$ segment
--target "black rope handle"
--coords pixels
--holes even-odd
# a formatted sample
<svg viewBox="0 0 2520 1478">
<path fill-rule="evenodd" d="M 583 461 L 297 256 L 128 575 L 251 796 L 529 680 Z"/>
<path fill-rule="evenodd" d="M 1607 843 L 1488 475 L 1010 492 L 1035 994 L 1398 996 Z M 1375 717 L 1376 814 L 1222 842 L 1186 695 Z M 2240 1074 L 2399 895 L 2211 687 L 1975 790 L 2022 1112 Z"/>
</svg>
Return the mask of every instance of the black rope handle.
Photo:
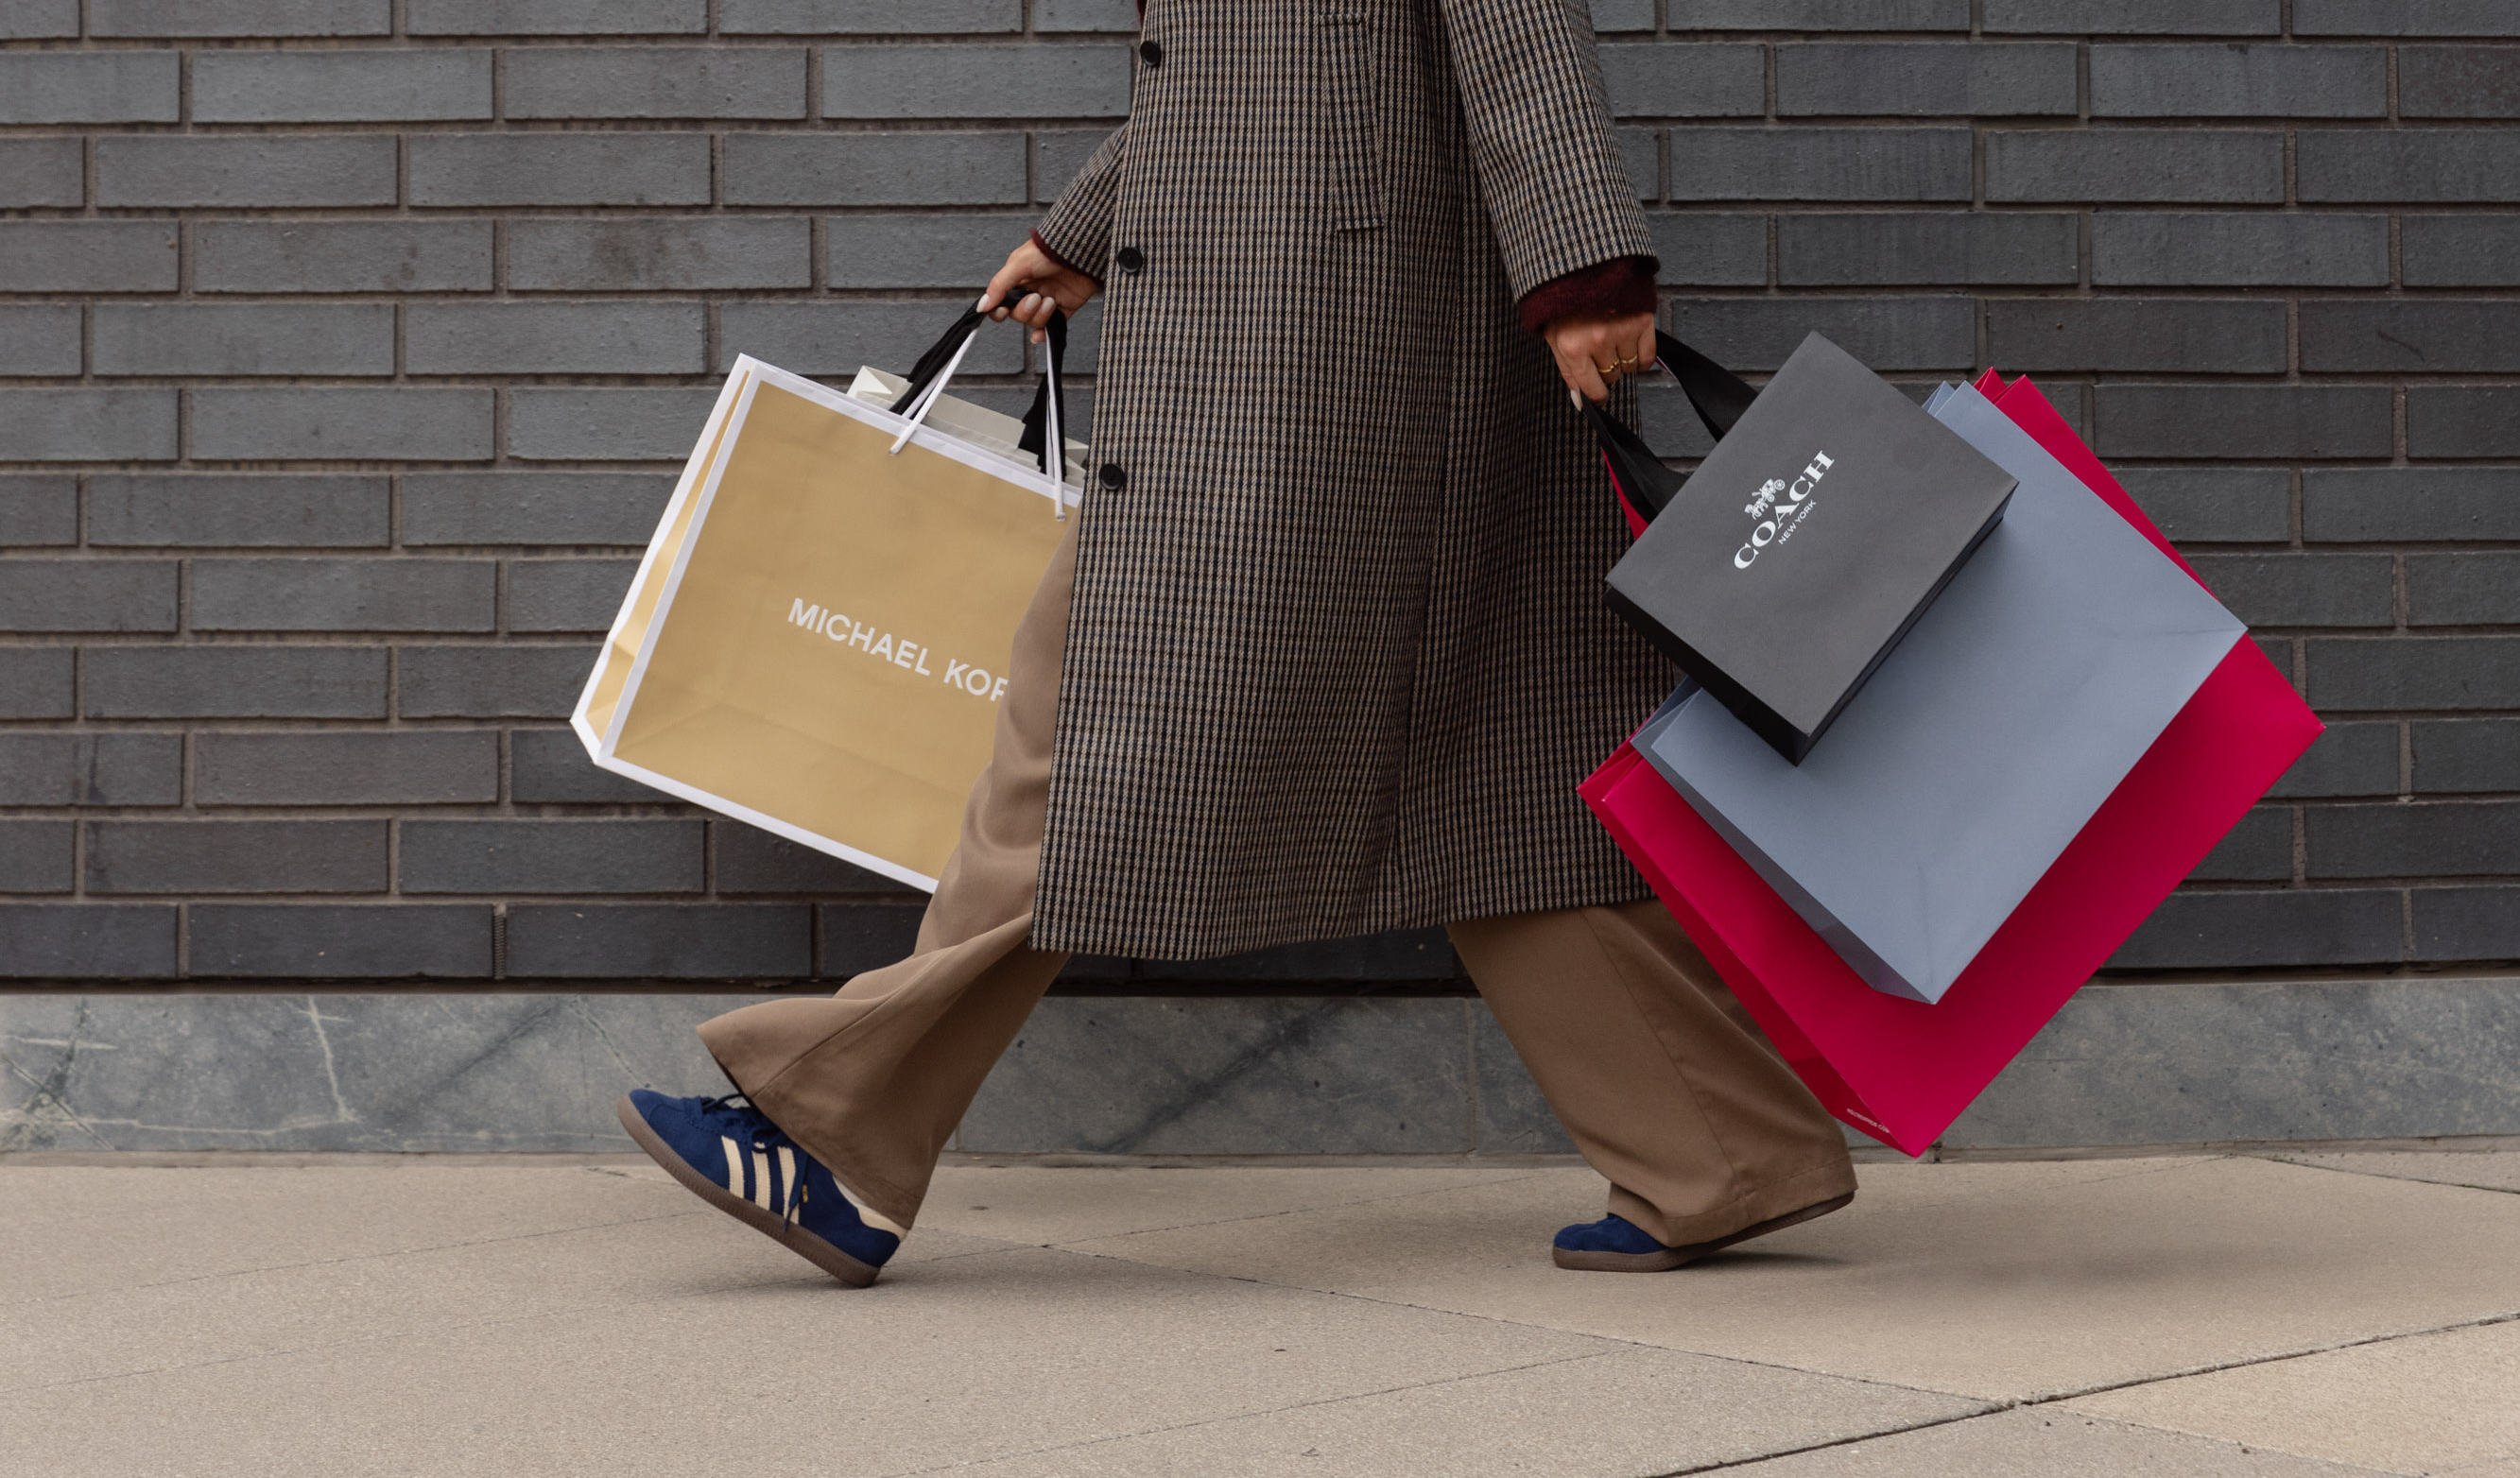
<svg viewBox="0 0 2520 1478">
<path fill-rule="evenodd" d="M 1758 393 L 1741 379 L 1674 336 L 1656 329 L 1657 362 L 1673 373 L 1702 424 L 1719 440 L 1732 428 Z M 1594 427 L 1620 486 L 1628 490 L 1640 515 L 1649 519 L 1665 509 L 1687 479 L 1666 468 L 1641 435 L 1599 405 L 1585 400 L 1581 409 Z"/>
<path fill-rule="evenodd" d="M 1057 397 L 1058 416 L 1063 431 L 1067 424 L 1062 376 L 1067 333 L 1066 313 L 1055 307 L 1047 329 L 1047 366 L 1031 407 L 1024 416 L 1017 449 L 1040 457 L 1045 470 L 1048 466 L 1047 426 L 1053 396 Z M 924 389 L 951 364 L 966 338 L 990 321 L 996 307 L 985 311 L 975 306 L 964 311 L 911 368 L 908 386 L 889 408 L 896 415 L 907 415 Z M 1015 289 L 1000 306 L 1011 306 L 1022 293 Z"/>
</svg>

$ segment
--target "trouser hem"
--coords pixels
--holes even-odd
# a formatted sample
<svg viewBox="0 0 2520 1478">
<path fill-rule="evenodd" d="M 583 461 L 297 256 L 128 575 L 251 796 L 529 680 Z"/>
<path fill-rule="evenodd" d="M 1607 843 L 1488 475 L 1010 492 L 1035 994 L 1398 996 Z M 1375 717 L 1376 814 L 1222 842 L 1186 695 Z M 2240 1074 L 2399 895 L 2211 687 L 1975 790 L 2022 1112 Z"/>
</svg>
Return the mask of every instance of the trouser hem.
<svg viewBox="0 0 2520 1478">
<path fill-rule="evenodd" d="M 703 1044 L 720 1069 L 754 1107 L 828 1169 L 844 1191 L 861 1204 L 899 1224 L 906 1231 L 914 1225 L 921 1199 L 878 1175 L 867 1173 L 852 1157 L 839 1153 L 790 1127 L 778 1110 L 777 1081 L 788 1073 L 787 1067 L 771 1075 L 759 1089 L 749 1084 L 718 1053 L 702 1034 Z M 843 1033 L 834 1031 L 798 1057 L 799 1061 Z"/>
<path fill-rule="evenodd" d="M 1667 1245 L 1688 1245 L 1719 1239 L 1775 1218 L 1857 1190 L 1851 1160 L 1841 1151 L 1835 1158 L 1767 1181 L 1712 1210 L 1682 1218 L 1668 1217 L 1634 1193 L 1614 1185 L 1608 1210 L 1640 1226 Z"/>
</svg>

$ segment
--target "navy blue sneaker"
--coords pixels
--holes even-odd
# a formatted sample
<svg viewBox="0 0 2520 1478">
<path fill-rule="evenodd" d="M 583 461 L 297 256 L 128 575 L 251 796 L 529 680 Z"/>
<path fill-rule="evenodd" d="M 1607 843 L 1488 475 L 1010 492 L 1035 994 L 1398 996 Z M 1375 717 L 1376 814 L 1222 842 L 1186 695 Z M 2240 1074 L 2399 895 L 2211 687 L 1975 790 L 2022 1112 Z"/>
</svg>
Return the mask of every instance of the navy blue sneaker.
<svg viewBox="0 0 2520 1478">
<path fill-rule="evenodd" d="M 1743 1229 L 1727 1236 L 1695 1244 L 1667 1245 L 1621 1217 L 1612 1214 L 1596 1223 L 1575 1225 L 1562 1229 L 1553 1239 L 1552 1258 L 1557 1267 L 1570 1270 L 1645 1273 L 1677 1268 L 1737 1243 L 1825 1215 L 1851 1203 L 1852 1191 Z"/>
<path fill-rule="evenodd" d="M 671 1097 L 642 1088 L 620 1099 L 616 1114 L 633 1139 L 678 1182 L 706 1201 L 768 1235 L 847 1284 L 867 1287 L 898 1248 L 904 1229 L 856 1204 L 823 1166 L 741 1096 L 722 1097 Z"/>
</svg>

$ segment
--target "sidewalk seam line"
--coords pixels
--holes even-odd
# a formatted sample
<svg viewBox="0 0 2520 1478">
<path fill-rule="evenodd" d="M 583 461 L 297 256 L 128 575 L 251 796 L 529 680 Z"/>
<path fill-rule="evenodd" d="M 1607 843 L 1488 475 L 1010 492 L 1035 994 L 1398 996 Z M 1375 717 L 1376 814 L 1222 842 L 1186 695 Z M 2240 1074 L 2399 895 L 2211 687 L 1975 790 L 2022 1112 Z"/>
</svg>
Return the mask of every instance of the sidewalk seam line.
<svg viewBox="0 0 2520 1478">
<path fill-rule="evenodd" d="M 1671 1470 L 1650 1478 L 1680 1478 L 1852 1445 L 1870 1440 L 1979 1419 L 2015 1411 L 2034 1411 L 2095 1395 L 2265 1365 L 2280 1364 L 2337 1351 L 2520 1321 L 2520 1311 L 2427 1328 L 2355 1339 L 2324 1346 L 2242 1360 L 2046 1396 L 1998 1402 L 1981 1411 L 1915 1423 L 1902 1428 L 1746 1458 Z M 2237 1440 L 2158 1427 L 2114 1416 L 2098 1415 L 2094 1418 L 2244 1448 Z M 2316 1461 L 2337 1461 L 2282 1449 L 2264 1449 Z"/>
<path fill-rule="evenodd" d="M 1452 1309 L 1340 1289 L 1328 1289 L 1242 1275 L 1207 1272 L 1071 1246 L 1052 1249 L 1188 1275 L 1372 1304 L 1376 1306 L 1502 1324 L 1511 1327 L 1613 1343 L 1633 1350 L 1676 1355 L 1951 1400 L 1992 1403 L 1995 1399 L 1858 1375 L 1849 1375 L 1734 1355 L 1720 1354 L 1647 1342 L 1619 1335 L 1597 1333 L 1508 1318 L 1501 1315 Z"/>
<path fill-rule="evenodd" d="M 2355 1169 L 2347 1166 L 2313 1164 L 2285 1157 L 2277 1152 L 2250 1157 L 2297 1168 L 2362 1177 L 2474 1190 L 2499 1194 L 2520 1195 L 2520 1187 L 2484 1186 L 2461 1182 L 2434 1180 L 2429 1178 L 2386 1174 L 2378 1171 Z"/>
</svg>

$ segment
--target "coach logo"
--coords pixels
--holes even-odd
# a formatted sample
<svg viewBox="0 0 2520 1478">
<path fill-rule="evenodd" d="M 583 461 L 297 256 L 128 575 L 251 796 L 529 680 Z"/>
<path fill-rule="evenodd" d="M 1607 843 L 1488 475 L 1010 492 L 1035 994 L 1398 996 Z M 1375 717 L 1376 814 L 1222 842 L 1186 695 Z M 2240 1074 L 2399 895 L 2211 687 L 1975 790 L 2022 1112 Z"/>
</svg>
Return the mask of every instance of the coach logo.
<svg viewBox="0 0 2520 1478">
<path fill-rule="evenodd" d="M 1802 472 L 1789 483 L 1774 478 L 1763 484 L 1743 511 L 1758 521 L 1748 541 L 1738 548 L 1732 561 L 1735 567 L 1746 570 L 1768 545 L 1789 539 L 1813 506 L 1807 501 L 1834 464 L 1826 452 L 1817 452 Z"/>
</svg>

